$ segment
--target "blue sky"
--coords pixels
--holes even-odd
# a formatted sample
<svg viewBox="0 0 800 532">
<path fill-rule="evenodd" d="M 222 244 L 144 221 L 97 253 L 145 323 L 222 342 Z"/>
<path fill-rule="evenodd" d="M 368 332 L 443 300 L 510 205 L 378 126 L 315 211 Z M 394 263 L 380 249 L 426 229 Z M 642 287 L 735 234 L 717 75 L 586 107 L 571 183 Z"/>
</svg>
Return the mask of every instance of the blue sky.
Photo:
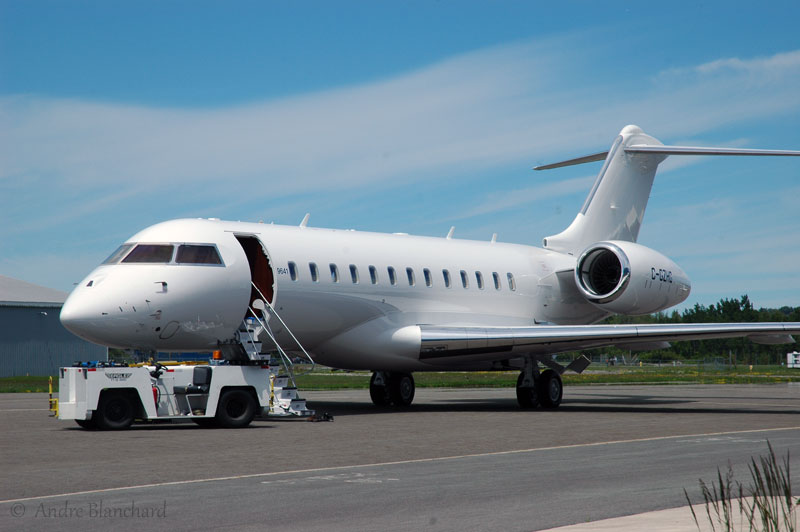
<svg viewBox="0 0 800 532">
<path fill-rule="evenodd" d="M 308 211 L 315 226 L 444 236 L 453 224 L 458 238 L 488 239 L 497 231 L 500 241 L 534 244 L 568 226 L 582 204 L 600 164 L 533 173 L 531 166 L 607 149 L 622 126 L 634 123 L 665 143 L 800 149 L 800 3 L 744 4 L 717 2 L 639 5 L 629 2 L 183 2 L 39 2 L 6 0 L 0 4 L 0 274 L 67 291 L 130 235 L 155 222 L 178 217 L 204 217 L 297 224 Z M 757 306 L 800 306 L 800 160 L 793 158 L 669 158 L 657 176 L 639 241 L 672 257 L 692 277 L 693 289 L 688 305 L 748 294 Z"/>
</svg>

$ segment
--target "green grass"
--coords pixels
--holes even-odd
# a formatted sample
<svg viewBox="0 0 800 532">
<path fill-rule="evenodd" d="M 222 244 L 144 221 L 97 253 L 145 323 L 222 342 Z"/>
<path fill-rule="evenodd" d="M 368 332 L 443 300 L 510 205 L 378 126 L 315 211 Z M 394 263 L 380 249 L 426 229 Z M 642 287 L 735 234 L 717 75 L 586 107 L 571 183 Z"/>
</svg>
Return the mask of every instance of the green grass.
<svg viewBox="0 0 800 532">
<path fill-rule="evenodd" d="M 748 366 L 722 369 L 706 369 L 701 366 L 686 364 L 681 366 L 611 366 L 593 365 L 581 375 L 568 373 L 563 376 L 564 385 L 613 384 L 754 384 L 800 382 L 800 370 L 791 370 L 778 366 L 755 366 L 751 371 Z M 421 372 L 413 374 L 418 387 L 462 388 L 467 387 L 487 388 L 496 387 L 515 387 L 518 371 L 508 372 Z M 324 368 L 315 370 L 312 374 L 297 376 L 298 388 L 304 390 L 368 389 L 370 372 L 355 372 L 333 371 Z M 48 392 L 48 377 L 0 377 L 0 393 Z M 58 386 L 58 379 L 54 377 L 54 391 Z"/>
<path fill-rule="evenodd" d="M 562 376 L 565 385 L 612 384 L 754 384 L 800 382 L 800 370 L 793 371 L 779 366 L 757 366 L 751 371 L 748 366 L 717 370 L 707 370 L 694 365 L 682 366 L 606 367 L 600 366 L 592 367 L 580 375 L 569 373 Z M 421 372 L 413 374 L 417 387 L 484 387 L 515 387 L 518 372 Z M 317 370 L 313 374 L 297 377 L 298 388 L 308 390 L 368 389 L 370 374 L 366 372 L 332 372 L 328 370 Z"/>
<path fill-rule="evenodd" d="M 35 393 L 48 392 L 48 377 L 36 376 L 22 376 L 18 377 L 10 377 L 0 378 L 0 393 Z M 54 387 L 54 391 L 58 387 L 58 379 L 54 377 L 53 381 Z"/>
</svg>

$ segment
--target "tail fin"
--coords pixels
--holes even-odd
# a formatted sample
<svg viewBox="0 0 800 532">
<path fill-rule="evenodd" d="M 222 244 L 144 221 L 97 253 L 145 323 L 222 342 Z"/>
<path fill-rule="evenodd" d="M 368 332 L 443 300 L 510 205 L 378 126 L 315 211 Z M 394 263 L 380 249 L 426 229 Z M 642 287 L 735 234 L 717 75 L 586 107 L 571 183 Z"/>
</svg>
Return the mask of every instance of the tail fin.
<svg viewBox="0 0 800 532">
<path fill-rule="evenodd" d="M 622 129 L 609 151 L 534 168 L 538 171 L 606 159 L 604 164 L 583 206 L 571 225 L 559 234 L 545 238 L 543 244 L 546 249 L 577 255 L 591 243 L 607 240 L 619 240 L 636 242 L 658 165 L 669 155 L 759 155 L 800 156 L 800 151 L 666 146 L 654 138 L 647 135 L 637 126 L 629 125 Z"/>
</svg>

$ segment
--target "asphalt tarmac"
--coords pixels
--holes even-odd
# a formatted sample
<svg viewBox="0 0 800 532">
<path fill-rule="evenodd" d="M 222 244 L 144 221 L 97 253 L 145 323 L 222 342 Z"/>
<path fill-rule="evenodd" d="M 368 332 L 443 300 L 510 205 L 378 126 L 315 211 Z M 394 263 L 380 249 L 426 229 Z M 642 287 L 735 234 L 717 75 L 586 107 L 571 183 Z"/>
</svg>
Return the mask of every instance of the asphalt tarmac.
<svg viewBox="0 0 800 532">
<path fill-rule="evenodd" d="M 695 500 L 700 500 L 698 478 L 710 483 L 731 464 L 738 479 L 747 482 L 749 459 L 766 453 L 769 440 L 780 457 L 790 450 L 793 470 L 800 471 L 800 385 L 683 385 L 679 386 L 567 386 L 562 407 L 554 411 L 519 411 L 512 389 L 418 389 L 413 407 L 399 411 L 377 409 L 370 403 L 367 391 L 306 392 L 310 407 L 334 415 L 334 422 L 266 419 L 240 430 L 203 429 L 192 424 L 146 425 L 120 432 L 85 431 L 72 422 L 49 418 L 44 394 L 0 394 L 0 530 L 40 529 L 81 530 L 219 530 L 540 530 L 687 505 L 683 489 Z"/>
</svg>

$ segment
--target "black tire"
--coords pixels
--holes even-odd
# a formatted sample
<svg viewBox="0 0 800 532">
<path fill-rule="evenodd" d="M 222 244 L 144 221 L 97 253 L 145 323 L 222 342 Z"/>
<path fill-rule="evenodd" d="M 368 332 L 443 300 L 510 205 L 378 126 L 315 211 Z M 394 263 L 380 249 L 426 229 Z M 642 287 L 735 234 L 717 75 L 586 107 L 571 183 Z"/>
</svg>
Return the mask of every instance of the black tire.
<svg viewBox="0 0 800 532">
<path fill-rule="evenodd" d="M 95 430 L 97 429 L 97 425 L 95 423 L 93 419 L 86 419 L 82 420 L 75 420 L 78 425 L 82 428 L 89 430 Z"/>
<path fill-rule="evenodd" d="M 100 399 L 97 410 L 95 410 L 91 421 L 99 428 L 103 430 L 121 430 L 128 429 L 134 421 L 135 411 L 133 402 L 129 392 L 114 390 L 110 390 L 103 393 Z"/>
<path fill-rule="evenodd" d="M 376 406 L 383 407 L 390 405 L 389 389 L 388 382 L 387 385 L 379 385 L 375 384 L 377 377 L 377 372 L 374 372 L 371 377 L 369 390 L 371 399 Z M 385 375 L 384 381 L 386 382 L 389 378 Z"/>
<path fill-rule="evenodd" d="M 543 372 L 540 376 L 538 383 L 539 402 L 544 408 L 551 409 L 557 408 L 561 403 L 563 392 L 563 384 L 560 375 L 555 371 L 548 369 Z"/>
<path fill-rule="evenodd" d="M 388 387 L 390 400 L 392 405 L 400 407 L 407 407 L 412 404 L 415 394 L 415 383 L 412 375 L 404 373 L 395 373 L 390 375 Z"/>
<path fill-rule="evenodd" d="M 521 372 L 519 375 L 517 380 L 516 391 L 517 400 L 521 409 L 535 409 L 539 404 L 538 387 L 521 387 L 525 375 Z"/>
<path fill-rule="evenodd" d="M 226 428 L 242 428 L 248 426 L 255 416 L 256 410 L 256 403 L 251 394 L 247 391 L 238 389 L 232 390 L 224 390 L 220 398 L 215 419 L 220 426 Z"/>
</svg>

